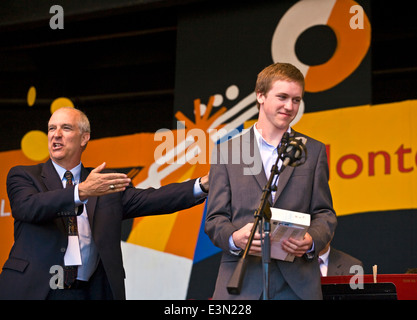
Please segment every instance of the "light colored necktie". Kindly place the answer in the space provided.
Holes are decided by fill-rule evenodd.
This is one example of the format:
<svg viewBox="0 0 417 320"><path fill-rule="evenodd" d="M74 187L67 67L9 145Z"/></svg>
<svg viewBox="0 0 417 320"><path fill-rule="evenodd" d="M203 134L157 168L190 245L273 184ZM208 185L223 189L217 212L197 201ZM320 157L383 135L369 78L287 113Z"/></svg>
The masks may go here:
<svg viewBox="0 0 417 320"><path fill-rule="evenodd" d="M321 267L323 263L323 261L319 256L318 261L321 275L323 276L322 268Z"/></svg>

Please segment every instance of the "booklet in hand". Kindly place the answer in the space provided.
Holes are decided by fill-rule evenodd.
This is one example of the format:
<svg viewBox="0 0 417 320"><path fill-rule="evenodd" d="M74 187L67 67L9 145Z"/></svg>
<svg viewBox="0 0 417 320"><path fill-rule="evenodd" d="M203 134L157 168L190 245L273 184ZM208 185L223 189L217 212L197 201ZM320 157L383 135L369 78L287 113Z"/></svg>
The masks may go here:
<svg viewBox="0 0 417 320"><path fill-rule="evenodd" d="M293 262L295 257L295 256L284 251L281 244L285 240L291 237L295 239L303 239L304 236L310 224L310 220L311 216L309 214L275 208L270 208L271 212L271 258L286 261Z"/></svg>

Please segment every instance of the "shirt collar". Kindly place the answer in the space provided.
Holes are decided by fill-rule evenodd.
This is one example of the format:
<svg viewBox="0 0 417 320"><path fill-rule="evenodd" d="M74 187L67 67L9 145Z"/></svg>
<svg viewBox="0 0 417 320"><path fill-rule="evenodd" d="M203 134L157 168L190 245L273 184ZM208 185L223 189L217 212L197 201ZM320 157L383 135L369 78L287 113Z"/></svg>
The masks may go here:
<svg viewBox="0 0 417 320"><path fill-rule="evenodd" d="M70 170L73 175L74 179L74 184L78 184L80 180L81 170L81 161L78 165ZM52 163L54 166L61 180L65 179L64 176L64 175L67 170L54 162L53 160Z"/></svg>
<svg viewBox="0 0 417 320"><path fill-rule="evenodd" d="M319 256L322 260L324 264L325 263L327 266L327 263L330 251L330 246L327 251L323 254Z"/></svg>
<svg viewBox="0 0 417 320"><path fill-rule="evenodd" d="M257 142L258 146L259 149L263 149L263 147L274 150L275 148L276 150L277 146L273 146L266 141L256 127L257 123L257 122L253 125L255 137ZM288 133L291 134L291 128L290 126L287 130Z"/></svg>

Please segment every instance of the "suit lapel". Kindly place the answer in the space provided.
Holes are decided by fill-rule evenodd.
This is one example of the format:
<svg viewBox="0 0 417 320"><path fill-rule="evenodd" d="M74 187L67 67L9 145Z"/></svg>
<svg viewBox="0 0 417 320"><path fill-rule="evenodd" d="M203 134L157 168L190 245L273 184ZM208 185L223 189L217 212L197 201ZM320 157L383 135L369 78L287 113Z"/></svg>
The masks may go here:
<svg viewBox="0 0 417 320"><path fill-rule="evenodd" d="M58 174L53 165L51 160L49 159L44 165L41 173L43 182L47 190L54 190L63 188L61 178ZM93 220L97 198L97 197L90 197L86 205L87 213L90 225L91 229L92 227ZM56 219L59 228L64 232L66 232L66 228L65 217L60 219ZM81 181L83 181L88 177L89 171L82 166L81 171Z"/></svg>
<svg viewBox="0 0 417 320"><path fill-rule="evenodd" d="M343 271L342 273L341 267L342 265L339 260L339 257L336 251L331 246L328 260L329 258L328 269L328 274L332 274L338 276L338 275L342 275Z"/></svg>
<svg viewBox="0 0 417 320"><path fill-rule="evenodd" d="M97 197L89 197L87 202L86 204L86 208L90 226L91 230L93 226L93 224L95 209L97 201ZM81 181L83 181L88 177L89 173L89 172L82 164L81 173Z"/></svg>
<svg viewBox="0 0 417 320"><path fill-rule="evenodd" d="M41 173L43 182L48 190L52 190L61 189L63 188L62 183L62 181L54 167L51 160L49 159L44 165Z"/></svg>
<svg viewBox="0 0 417 320"><path fill-rule="evenodd" d="M282 192L289 180L294 170L294 167L288 166L282 171L282 172L279 177L277 189L275 196L274 200L275 198L274 205L275 205L280 196ZM292 128L291 131L290 136L295 135L295 132Z"/></svg>
<svg viewBox="0 0 417 320"><path fill-rule="evenodd" d="M255 178L259 185L262 190L267 182L262 160L258 146L255 140L255 136L253 126L247 133L242 136L242 145L245 144L246 146L241 153L249 151L251 154L253 149L253 162L247 165L242 157L241 162L245 165Z"/></svg>
<svg viewBox="0 0 417 320"><path fill-rule="evenodd" d="M281 174L280 174L278 182L277 191L276 191L274 204L274 206L278 199L279 199L280 195L288 182L293 172L294 168L295 167L289 167L287 166Z"/></svg>
<svg viewBox="0 0 417 320"><path fill-rule="evenodd" d="M254 150L254 163L247 167L252 173L260 188L263 190L267 183L267 180L265 172L259 150L258 145L255 140L254 128L252 127L248 132L242 135L242 144L246 144L250 146L247 150ZM277 189L275 196L274 206L282 192L289 180L294 170L295 167L287 166L280 175L279 178ZM291 135L296 135L296 132L291 128ZM257 167L257 163L261 165L261 170ZM272 198L270 195L269 199L272 204ZM242 158L242 163L245 163Z"/></svg>
<svg viewBox="0 0 417 320"><path fill-rule="evenodd" d="M55 190L59 189L63 189L62 181L54 167L51 160L49 159L44 165L42 169L42 174L41 172L42 179L47 191ZM56 221L57 227L62 231L60 232L66 233L67 231L66 223L65 218L58 218L54 220Z"/></svg>
<svg viewBox="0 0 417 320"><path fill-rule="evenodd" d="M268 181L266 177L265 171L259 149L258 145L255 140L254 128L252 126L248 133L244 134L242 137L242 144L246 144L246 150L253 150L253 161L248 168L257 182L262 191L266 185ZM273 196L269 195L269 202L272 203L272 197ZM242 163L245 163L242 158Z"/></svg>

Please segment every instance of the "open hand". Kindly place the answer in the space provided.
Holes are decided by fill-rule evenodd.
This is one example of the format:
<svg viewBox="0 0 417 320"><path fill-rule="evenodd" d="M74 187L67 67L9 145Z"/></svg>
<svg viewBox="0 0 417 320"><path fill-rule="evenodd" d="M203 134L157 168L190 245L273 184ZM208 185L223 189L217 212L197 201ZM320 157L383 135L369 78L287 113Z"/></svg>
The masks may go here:
<svg viewBox="0 0 417 320"><path fill-rule="evenodd" d="M106 167L106 163L104 161L101 165L92 170L86 180L79 184L79 198L83 201L92 196L100 196L117 192L124 191L131 181L126 174L118 173L100 173Z"/></svg>

